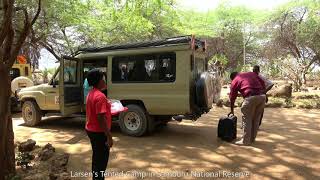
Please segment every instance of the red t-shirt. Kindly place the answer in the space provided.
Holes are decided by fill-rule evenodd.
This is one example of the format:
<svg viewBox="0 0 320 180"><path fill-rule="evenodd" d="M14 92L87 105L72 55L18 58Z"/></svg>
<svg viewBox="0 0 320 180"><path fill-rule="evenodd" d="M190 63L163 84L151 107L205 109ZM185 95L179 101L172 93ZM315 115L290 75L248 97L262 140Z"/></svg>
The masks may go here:
<svg viewBox="0 0 320 180"><path fill-rule="evenodd" d="M111 119L111 103L103 93L99 90L95 88L91 89L93 90L90 90L87 96L86 103L87 101L86 108L86 130L93 132L104 132L101 128L98 122L97 115L100 114L106 114L107 126L110 131L112 122Z"/></svg>
<svg viewBox="0 0 320 180"><path fill-rule="evenodd" d="M250 94L261 94L264 92L265 88L265 84L264 82L256 73L252 72L246 72L244 73L239 73L233 80L231 84L230 93L229 98L230 96L230 102L233 103L234 103L236 98L237 98L238 90L244 98L250 96Z"/></svg>

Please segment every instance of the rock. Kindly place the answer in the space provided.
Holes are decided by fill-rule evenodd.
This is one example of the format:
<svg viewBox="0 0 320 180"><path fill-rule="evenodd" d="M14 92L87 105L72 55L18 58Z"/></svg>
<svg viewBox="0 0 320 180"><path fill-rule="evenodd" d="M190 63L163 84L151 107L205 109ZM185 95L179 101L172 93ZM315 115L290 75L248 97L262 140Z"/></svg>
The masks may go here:
<svg viewBox="0 0 320 180"><path fill-rule="evenodd" d="M222 104L227 107L230 107L230 100L229 99L225 99L225 101L224 99Z"/></svg>
<svg viewBox="0 0 320 180"><path fill-rule="evenodd" d="M216 106L219 107L223 107L223 101L224 100L220 99L216 102Z"/></svg>
<svg viewBox="0 0 320 180"><path fill-rule="evenodd" d="M277 88L268 92L268 95L270 95L274 97L280 97L291 98L292 96L292 84L286 84L281 86L280 86Z"/></svg>
<svg viewBox="0 0 320 180"><path fill-rule="evenodd" d="M44 180L48 179L47 175L44 173L35 173L37 174L33 174L22 179L27 180Z"/></svg>
<svg viewBox="0 0 320 180"><path fill-rule="evenodd" d="M69 158L69 154L62 154L56 157L56 158L52 160L50 170L50 179L55 180L53 179L69 180L70 178L70 176L68 172L67 171L67 166Z"/></svg>
<svg viewBox="0 0 320 180"><path fill-rule="evenodd" d="M55 152L55 148L49 143L47 144L42 148L43 150L46 149L51 150Z"/></svg>
<svg viewBox="0 0 320 180"><path fill-rule="evenodd" d="M35 141L31 139L26 140L28 141L23 142L18 145L18 151L21 152L29 152L33 150L36 144L36 141Z"/></svg>
<svg viewBox="0 0 320 180"><path fill-rule="evenodd" d="M71 180L70 173L66 172L63 173L62 172L58 178L58 180Z"/></svg>
<svg viewBox="0 0 320 180"><path fill-rule="evenodd" d="M49 174L49 178L50 180L54 180L58 179L58 174L51 173Z"/></svg>
<svg viewBox="0 0 320 180"><path fill-rule="evenodd" d="M311 89L313 90L317 90L319 88L317 87L312 87Z"/></svg>
<svg viewBox="0 0 320 180"><path fill-rule="evenodd" d="M49 175L49 179L52 180L71 180L70 174L66 172L62 172L64 173L56 173L56 174L54 173L50 173Z"/></svg>
<svg viewBox="0 0 320 180"><path fill-rule="evenodd" d="M62 167L67 165L68 163L69 158L69 154L65 153L65 154L60 155L57 157L52 161L52 165L56 167Z"/></svg>
<svg viewBox="0 0 320 180"><path fill-rule="evenodd" d="M55 148L49 143L45 145L39 153L38 155L41 161L45 161L49 159L53 156L55 152Z"/></svg>

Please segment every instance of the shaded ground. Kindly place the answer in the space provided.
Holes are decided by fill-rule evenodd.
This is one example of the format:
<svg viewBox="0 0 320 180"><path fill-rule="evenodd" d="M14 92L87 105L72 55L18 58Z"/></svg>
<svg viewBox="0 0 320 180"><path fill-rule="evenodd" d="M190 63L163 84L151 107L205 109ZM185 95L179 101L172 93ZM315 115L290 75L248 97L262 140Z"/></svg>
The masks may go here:
<svg viewBox="0 0 320 180"><path fill-rule="evenodd" d="M177 175L174 171L187 174L184 179L195 179L197 174L190 175L194 172L209 172L216 173L224 171L235 172L250 172L249 179L319 179L320 175L320 111L314 110L282 109L266 108L265 117L262 128L258 135L256 143L251 147L243 147L223 142L216 138L217 134L217 124L220 116L229 112L227 108L216 108L195 122L185 121L181 123L173 122L159 129L151 136L136 138L122 135L118 127L113 128L114 148L112 148L108 168L115 173L128 172L132 176L115 177L111 179L140 179L133 176L135 171L147 173L159 173L151 177L146 174L145 179L160 179L156 176L165 175L171 172L171 176ZM14 120L14 128L16 141L21 141L31 138L36 140L39 145L44 145L49 142L55 146L59 151L64 151L71 154L68 168L75 176L77 172L89 172L91 167L91 149L88 138L83 130L84 120L80 118L67 119L57 118L50 118L43 121L37 128L30 128L23 126L23 122L17 114ZM236 116L241 117L238 110ZM241 121L237 121L240 128ZM170 179L177 179L175 176ZM238 133L239 137L243 133Z"/></svg>

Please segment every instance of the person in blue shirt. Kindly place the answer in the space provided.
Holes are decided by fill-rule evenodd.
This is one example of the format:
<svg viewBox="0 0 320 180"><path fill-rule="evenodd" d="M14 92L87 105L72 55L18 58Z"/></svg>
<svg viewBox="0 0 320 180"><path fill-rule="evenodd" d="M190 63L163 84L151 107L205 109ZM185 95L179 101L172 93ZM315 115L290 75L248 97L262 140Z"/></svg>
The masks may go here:
<svg viewBox="0 0 320 180"><path fill-rule="evenodd" d="M92 88L91 85L90 87L87 79L86 77L87 77L85 74L85 79L83 85L83 90L84 94L83 92L84 96L84 104L86 104L86 100L88 93ZM87 74L87 72L84 73Z"/></svg>

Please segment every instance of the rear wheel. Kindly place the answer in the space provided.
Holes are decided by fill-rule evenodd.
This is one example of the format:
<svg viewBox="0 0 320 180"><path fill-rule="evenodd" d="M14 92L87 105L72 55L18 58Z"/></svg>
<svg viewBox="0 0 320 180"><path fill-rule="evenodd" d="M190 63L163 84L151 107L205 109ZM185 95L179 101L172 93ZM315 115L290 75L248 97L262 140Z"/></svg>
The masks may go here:
<svg viewBox="0 0 320 180"><path fill-rule="evenodd" d="M133 136L141 136L143 135L147 132L148 128L148 117L144 109L137 105L127 105L128 111L121 113L119 119L119 124L122 132L128 135Z"/></svg>
<svg viewBox="0 0 320 180"><path fill-rule="evenodd" d="M23 103L22 110L22 114L24 121L27 126L36 126L41 120L41 116L42 118L41 112L36 102L32 101L26 101Z"/></svg>

